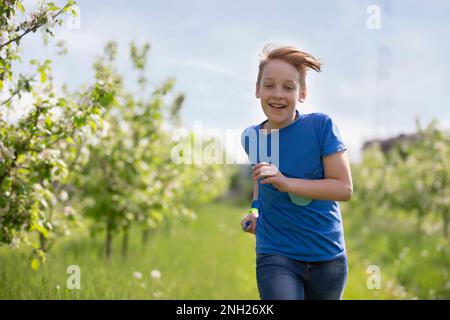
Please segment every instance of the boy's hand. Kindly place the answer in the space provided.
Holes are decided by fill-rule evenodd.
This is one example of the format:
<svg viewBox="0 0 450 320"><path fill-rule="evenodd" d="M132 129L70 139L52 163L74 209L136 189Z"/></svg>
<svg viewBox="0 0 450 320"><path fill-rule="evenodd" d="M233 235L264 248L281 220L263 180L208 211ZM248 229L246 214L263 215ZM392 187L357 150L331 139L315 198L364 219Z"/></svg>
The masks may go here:
<svg viewBox="0 0 450 320"><path fill-rule="evenodd" d="M247 214L241 221L241 226L244 231L247 232L254 234L256 233L256 226L258 215L258 213L254 213L252 214Z"/></svg>
<svg viewBox="0 0 450 320"><path fill-rule="evenodd" d="M261 178L261 184L266 184L270 183L280 191L283 192L288 192L289 186L289 179L281 173L275 165L266 163L258 163L253 167L253 171L252 176L255 181Z"/></svg>

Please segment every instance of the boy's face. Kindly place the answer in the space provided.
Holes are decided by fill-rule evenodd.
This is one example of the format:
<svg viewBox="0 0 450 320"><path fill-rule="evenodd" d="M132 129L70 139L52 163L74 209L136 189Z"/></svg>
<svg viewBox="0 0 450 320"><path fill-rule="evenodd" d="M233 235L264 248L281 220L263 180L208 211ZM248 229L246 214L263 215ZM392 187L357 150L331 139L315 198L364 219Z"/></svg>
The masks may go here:
<svg viewBox="0 0 450 320"><path fill-rule="evenodd" d="M294 120L296 104L297 100L303 102L306 96L306 90L300 87L300 74L298 70L288 63L281 60L271 60L264 67L261 77L260 85L256 87L256 97L261 99L261 104L263 111L271 123L279 128L283 127L289 124Z"/></svg>

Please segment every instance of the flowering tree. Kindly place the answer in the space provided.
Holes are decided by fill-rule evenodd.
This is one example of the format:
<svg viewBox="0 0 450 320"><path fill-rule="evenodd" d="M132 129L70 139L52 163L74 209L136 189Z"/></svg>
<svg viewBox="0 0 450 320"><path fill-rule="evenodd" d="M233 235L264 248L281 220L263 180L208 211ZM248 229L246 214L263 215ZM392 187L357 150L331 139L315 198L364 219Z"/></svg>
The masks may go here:
<svg viewBox="0 0 450 320"><path fill-rule="evenodd" d="M1 83L0 108L0 242L15 247L28 244L33 247L32 267L37 269L55 240L69 231L69 222L77 217L77 209L81 209L85 217L94 220L94 228L104 229L106 237L105 246L106 256L110 257L113 236L119 232L123 235L123 255L128 251L128 235L132 222L141 225L144 235L162 225L169 226L175 220L195 217L194 210L198 205L213 198L226 189L225 171L219 165L190 166L176 165L171 158L171 149L174 144L168 131L162 130L164 120L175 126L180 124L179 112L184 100L184 94L174 95L171 102L167 103L173 90L174 79L169 79L160 86L155 86L147 99L143 98L148 84L145 73L149 44L139 48L132 43L129 54L139 75L137 86L141 89L138 97L125 88L122 77L115 68L116 44L112 42L106 45L104 54L95 64L95 81L85 89L74 92L55 86L51 72L51 60L40 61L32 60L30 64L34 71L30 74L18 74L11 69L12 62L20 62L20 42L23 37L39 29L52 36L51 29L62 22L61 16L69 11L75 15L74 2L70 1L61 8L50 2L42 2L38 9L27 17L20 1L7 1L1 3L0 48L1 52L0 77ZM12 119L7 115L12 111L19 113L19 119ZM25 17L23 22L18 22L20 14Z"/></svg>
<svg viewBox="0 0 450 320"><path fill-rule="evenodd" d="M210 166L197 167L178 165L171 160L171 149L175 144L171 139L170 132L163 130L162 125L164 121L175 125L179 124L179 115L184 97L181 93L173 96L171 103L167 103L173 90L174 80L170 79L152 90L148 99L136 97L125 89L115 66L116 44L111 42L105 48L105 55L95 63L96 74L111 74L119 84L111 99L111 107L104 116L103 126L88 143L89 159L77 179L77 183L84 212L97 223L93 227L105 230L105 254L109 259L112 254L112 243L115 235L122 232L122 255L127 256L129 231L132 224L136 223L142 227L145 239L149 231L164 225L168 226L175 220L195 217L194 210L197 205L209 200L224 190L226 186L222 168ZM141 97L145 96L147 80L144 73L149 45L144 45L141 49L131 43L130 54L134 66L139 73L138 82Z"/></svg>
<svg viewBox="0 0 450 320"><path fill-rule="evenodd" d="M31 265L36 269L40 264L38 257L44 260L47 242L59 227L65 228L65 224L61 223L64 212L59 215L54 214L54 209L58 202L65 203L68 199L68 194L64 187L70 177L69 171L75 167L78 159L76 146L81 144L87 129L91 128L108 103L108 97L114 89L111 81L99 80L83 92L71 93L66 90L59 90L53 83L51 73L51 60L41 62L34 60L29 63L35 70L31 75L17 74L11 69L12 61L20 61L20 41L26 35L39 29L51 35L51 29L56 24L62 24L61 15L73 8L75 2L71 1L61 8L50 2L42 2L40 7L22 22L17 22L20 12L25 15L24 9L20 1L3 1L0 5L1 14L0 21L1 44L0 77L1 94L0 105L0 243L5 243L13 246L30 245L35 249ZM22 114L17 120L9 119L8 114L12 111ZM65 216L72 216L73 211L68 205L65 210ZM38 240L28 235L38 232Z"/></svg>

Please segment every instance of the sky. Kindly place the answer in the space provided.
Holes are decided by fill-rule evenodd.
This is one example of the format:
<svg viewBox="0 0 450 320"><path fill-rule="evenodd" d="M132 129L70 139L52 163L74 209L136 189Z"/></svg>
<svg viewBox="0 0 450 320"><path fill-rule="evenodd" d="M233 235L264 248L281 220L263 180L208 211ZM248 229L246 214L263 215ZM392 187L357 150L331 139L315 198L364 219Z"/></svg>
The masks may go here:
<svg viewBox="0 0 450 320"><path fill-rule="evenodd" d="M42 41L38 33L23 40L24 60L35 58L52 58L56 82L74 89L93 80L92 62L101 54L105 42L113 40L119 44L118 68L133 80L128 55L131 40L141 45L146 42L151 44L146 76L156 85L171 77L176 77L175 91L184 93L186 98L181 115L185 126L192 129L199 121L205 129L230 130L242 131L247 126L260 123L266 119L259 102L255 97L255 87L259 58L258 54L266 43L293 45L312 54L323 63L322 73L309 72L307 76L308 98L296 108L303 113L321 112L327 114L335 121L347 146L350 160L358 161L362 145L366 140L387 138L403 133L414 133L417 118L424 127L434 118L438 119L439 128L448 130L450 126L450 44L448 40L450 28L450 1L402 1L326 0L304 1L238 1L174 0L156 1L78 0L79 19L59 28L53 41L65 39L69 53L63 57L55 56L55 48L42 46ZM241 148L237 148L235 157L246 156ZM33 7L33 1L27 0L25 4L26 9ZM379 9L379 15L374 15L373 6ZM371 23L379 16L379 26Z"/></svg>

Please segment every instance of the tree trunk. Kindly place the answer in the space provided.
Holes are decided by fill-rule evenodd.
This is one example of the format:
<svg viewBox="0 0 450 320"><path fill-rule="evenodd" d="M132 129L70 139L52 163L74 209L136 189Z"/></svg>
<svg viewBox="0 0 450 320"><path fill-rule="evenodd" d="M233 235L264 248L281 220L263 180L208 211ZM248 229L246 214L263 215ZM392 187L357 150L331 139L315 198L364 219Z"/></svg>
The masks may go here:
<svg viewBox="0 0 450 320"><path fill-rule="evenodd" d="M420 242L421 238L421 224L422 216L419 210L417 213L417 227L416 225L417 231L417 238Z"/></svg>
<svg viewBox="0 0 450 320"><path fill-rule="evenodd" d="M448 210L445 209L442 213L443 217L443 234L445 239L448 239Z"/></svg>
<svg viewBox="0 0 450 320"><path fill-rule="evenodd" d="M109 261L111 259L112 251L112 237L113 239L112 233L112 229L109 224L107 224L106 235L105 251L106 257Z"/></svg>
<svg viewBox="0 0 450 320"><path fill-rule="evenodd" d="M123 231L122 248L122 257L125 258L126 258L128 254L128 250L129 234L129 227L125 227Z"/></svg>
<svg viewBox="0 0 450 320"><path fill-rule="evenodd" d="M150 230L149 228L145 228L142 232L142 245L143 247L147 246L149 238Z"/></svg>
<svg viewBox="0 0 450 320"><path fill-rule="evenodd" d="M45 251L43 252L47 252L47 239L42 235L44 234L39 233L40 250Z"/></svg>

